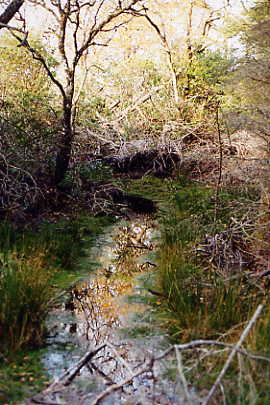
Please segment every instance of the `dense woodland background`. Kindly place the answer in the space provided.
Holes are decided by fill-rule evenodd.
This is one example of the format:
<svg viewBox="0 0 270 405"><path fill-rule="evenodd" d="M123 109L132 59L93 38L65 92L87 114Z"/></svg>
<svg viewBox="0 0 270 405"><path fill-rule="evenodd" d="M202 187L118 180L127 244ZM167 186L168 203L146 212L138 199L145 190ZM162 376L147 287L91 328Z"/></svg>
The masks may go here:
<svg viewBox="0 0 270 405"><path fill-rule="evenodd" d="M162 242L158 255L159 274L154 288L162 302L161 319L169 330L172 341L225 336L233 343L239 338L243 325L263 300L265 315L248 342L250 350L269 355L269 305L267 297L269 265L269 229L270 182L269 178L270 106L270 4L268 0L241 1L161 0L64 0L13 0L0 2L0 268L0 337L4 355L0 359L6 367L11 355L26 347L39 347L43 342L48 304L55 293L50 284L56 268L71 268L81 251L75 242L80 239L82 220L77 218L84 212L91 217L121 215L123 204L139 212L154 211L154 205L148 200L140 202L126 193L136 191L148 198L153 196L147 188L147 175L157 176L152 186L158 190L166 184L169 208L162 220ZM265 393L268 389L268 369L250 364L244 378L238 397L230 380L225 384L233 403L269 403ZM61 237L47 226L59 223L60 218L67 220ZM205 366L209 373L221 364L220 358L217 363ZM35 316L25 315L30 307L35 308ZM3 381L11 376L0 369ZM19 306L16 296L23 297Z"/></svg>
<svg viewBox="0 0 270 405"><path fill-rule="evenodd" d="M2 191L1 208L3 215L23 199L42 198L38 181L41 175L50 176L56 186L64 180L76 154L87 151L98 153L97 138L103 140L111 136L118 147L127 141L146 138L156 142L160 139L178 139L190 133L202 140L217 140L217 110L220 115L221 136L230 141L230 136L238 130L248 130L263 137L267 144L268 84L268 39L268 2L257 2L252 7L227 3L211 5L203 1L156 1L144 3L135 0L128 2L105 2L82 3L11 2L2 14L1 47L1 115ZM25 201L25 208L34 201ZM11 164L16 174L8 170ZM33 192L28 193L29 186Z"/></svg>

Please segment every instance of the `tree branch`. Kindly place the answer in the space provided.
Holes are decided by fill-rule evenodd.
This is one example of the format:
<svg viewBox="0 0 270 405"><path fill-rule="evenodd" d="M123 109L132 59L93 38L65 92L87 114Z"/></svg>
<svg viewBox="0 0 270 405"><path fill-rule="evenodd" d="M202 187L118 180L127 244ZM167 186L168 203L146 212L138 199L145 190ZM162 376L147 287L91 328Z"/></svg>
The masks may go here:
<svg viewBox="0 0 270 405"><path fill-rule="evenodd" d="M13 0L7 7L4 12L0 15L0 24L1 22L0 29L6 27L4 26L10 22L10 21L19 10L23 4L24 2L24 0Z"/></svg>
<svg viewBox="0 0 270 405"><path fill-rule="evenodd" d="M257 320L261 313L263 308L263 305L259 305L255 312L253 316L244 330L239 340L231 352L223 368L218 376L216 380L203 403L203 405L207 405L212 397L217 388L220 384L222 379L226 373L235 355L243 342L249 333L251 329Z"/></svg>

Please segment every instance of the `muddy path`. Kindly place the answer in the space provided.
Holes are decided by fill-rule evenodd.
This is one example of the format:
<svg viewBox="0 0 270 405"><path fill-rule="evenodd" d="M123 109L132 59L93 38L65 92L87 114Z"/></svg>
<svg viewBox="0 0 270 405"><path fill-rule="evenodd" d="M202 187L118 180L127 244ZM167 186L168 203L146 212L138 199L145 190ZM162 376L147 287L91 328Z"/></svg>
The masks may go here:
<svg viewBox="0 0 270 405"><path fill-rule="evenodd" d="M175 369L174 356L153 363L153 358L163 351L169 345L163 329L155 325L151 290L146 287L155 270L154 253L158 236L157 224L151 219L136 215L131 219L113 226L106 234L101 236L89 253L89 258L98 262L97 270L89 278L75 286L53 310L48 321L51 332L47 342L49 346L43 362L51 377L52 381L48 388L31 399L26 403L55 404L104 404L108 405L119 404L184 404L185 400L178 379L169 377L171 369Z"/></svg>

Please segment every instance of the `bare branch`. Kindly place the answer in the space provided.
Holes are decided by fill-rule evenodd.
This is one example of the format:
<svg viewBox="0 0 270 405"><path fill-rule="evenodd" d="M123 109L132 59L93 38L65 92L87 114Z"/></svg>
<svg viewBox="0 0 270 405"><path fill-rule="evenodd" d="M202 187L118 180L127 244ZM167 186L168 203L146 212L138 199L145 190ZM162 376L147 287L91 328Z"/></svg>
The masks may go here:
<svg viewBox="0 0 270 405"><path fill-rule="evenodd" d="M0 23L0 29L2 28L6 28L11 31L16 31L20 33L25 34L24 30L18 28L13 26L7 25L9 24Z"/></svg>
<svg viewBox="0 0 270 405"><path fill-rule="evenodd" d="M129 112L133 111L140 105L144 103L150 99L152 95L160 90L165 86L161 85L152 89L151 91L144 95L137 98L131 106L129 106L124 110L119 113L117 119L115 120L122 120Z"/></svg>
<svg viewBox="0 0 270 405"><path fill-rule="evenodd" d="M97 396L91 404L92 405L96 405L103 399L113 392L118 390L120 389L131 382L137 377L147 372L152 370L154 361L155 360L151 359L145 364L136 372L123 381L119 383L114 384L110 386L98 395Z"/></svg>
<svg viewBox="0 0 270 405"><path fill-rule="evenodd" d="M139 16L144 17L156 32L161 41L163 47L166 53L168 66L171 73L171 78L174 96L176 106L177 105L178 105L180 100L178 88L177 83L177 75L176 70L174 66L173 59L173 55L166 36L165 29L162 33L159 27L147 13L145 8L143 13L139 12L136 12L136 15Z"/></svg>
<svg viewBox="0 0 270 405"><path fill-rule="evenodd" d="M66 53L66 49L65 45L68 17L70 13L70 0L68 0L64 10L63 10L59 8L60 16L60 22L59 20L60 27L60 31L59 46L58 46L60 54L65 65L68 76L69 78L69 74L70 68Z"/></svg>
<svg viewBox="0 0 270 405"><path fill-rule="evenodd" d="M7 24L10 22L10 21L19 10L20 9L24 2L24 0L13 0L8 6L5 10L0 16L0 24L1 22L0 29L5 27L3 26Z"/></svg>
<svg viewBox="0 0 270 405"><path fill-rule="evenodd" d="M212 397L218 386L220 385L221 381L226 373L235 355L243 342L247 336L260 315L263 309L263 305L259 305L251 319L241 335L240 339L234 347L224 366L212 387L203 403L203 405L207 405Z"/></svg>
<svg viewBox="0 0 270 405"><path fill-rule="evenodd" d="M188 385L184 373L180 351L187 350L193 350L200 346L220 346L232 349L231 353L214 385L208 395L202 404L207 405L213 393L217 387L221 387L221 381L235 354L238 353L254 360L265 361L270 364L270 358L255 355L245 350L240 348L241 345L254 325L261 313L263 306L259 305L253 316L248 323L236 345L224 343L219 341L211 340L196 340L183 344L171 346L166 350L156 356L150 356L139 368L133 369L117 351L112 344L107 342L86 353L81 359L41 393L33 398L38 400L46 395L62 390L72 382L80 370L85 366L95 370L107 380L108 376L94 364L94 360L99 352L107 347L111 349L116 357L128 371L129 376L116 384L110 379L111 385L98 394L90 403L96 405L112 393L128 385L138 377L153 370L155 363L166 358L171 354L175 353L178 366L178 371L183 385L187 400L191 403L192 399L188 390ZM212 355L217 353L215 350Z"/></svg>
<svg viewBox="0 0 270 405"><path fill-rule="evenodd" d="M106 0L101 0L97 10L95 14L94 21L92 26L90 30L91 31L93 31L95 28L97 23L97 19L100 11L105 1Z"/></svg>
<svg viewBox="0 0 270 405"><path fill-rule="evenodd" d="M97 14L96 12L95 21L93 27L90 31L87 38L84 43L78 51L76 57L76 64L77 64L84 52L92 45L93 45L94 40L98 34L106 29L107 26L121 15L128 11L133 12L133 11L132 7L141 1L142 0L132 0L130 4L123 8L115 8L112 12L108 14L106 18L97 25ZM104 0L102 0L103 4Z"/></svg>
<svg viewBox="0 0 270 405"><path fill-rule="evenodd" d="M177 347L175 347L175 350L177 362L177 367L180 378L181 381L184 389L184 392L188 405L192 405L191 399L189 394L188 385L185 377L183 368L182 357L181 353Z"/></svg>
<svg viewBox="0 0 270 405"><path fill-rule="evenodd" d="M19 43L19 46L25 47L32 55L33 59L39 61L44 68L46 72L51 80L59 89L63 97L65 97L65 92L64 88L60 82L56 79L54 74L50 69L45 59L37 49L32 48L27 40L27 32L23 39L18 36L13 32L12 31L12 35L16 38Z"/></svg>

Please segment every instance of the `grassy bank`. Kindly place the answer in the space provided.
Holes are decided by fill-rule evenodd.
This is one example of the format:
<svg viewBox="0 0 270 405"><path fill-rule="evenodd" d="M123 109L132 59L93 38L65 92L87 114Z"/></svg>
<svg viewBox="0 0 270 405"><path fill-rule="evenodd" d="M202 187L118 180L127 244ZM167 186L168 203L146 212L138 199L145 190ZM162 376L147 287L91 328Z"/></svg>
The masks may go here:
<svg viewBox="0 0 270 405"><path fill-rule="evenodd" d="M95 218L81 217L54 223L44 223L36 230L20 232L5 222L0 225L0 341L1 352L0 361L0 403L11 403L20 398L24 391L30 389L34 385L39 385L42 379L32 378L31 367L37 371L33 375L43 375L42 367L39 361L40 352L35 350L43 347L46 334L45 321L53 299L59 289L67 288L70 283L82 277L82 273L87 274L91 269L91 265L84 258L95 239L113 220L106 217ZM24 358L29 360L23 362ZM25 381L22 386L21 381Z"/></svg>
<svg viewBox="0 0 270 405"><path fill-rule="evenodd" d="M230 190L220 192L217 199L216 191L210 188L191 184L176 192L170 209L163 218L161 241L158 254L158 272L156 288L161 294L158 299L158 316L170 333L171 340L176 344L196 339L214 339L229 343L235 343L260 302L264 304L264 312L246 341L246 348L256 353L270 356L270 335L269 330L270 308L268 296L264 281L250 277L257 272L256 258L252 257L252 236L256 217L255 212L251 214L250 227L240 226L247 212L247 207L257 204L254 193ZM269 389L269 365L258 362L239 356L233 363L223 382L224 395L220 391L216 396L216 401L224 401L229 404L267 404L268 399L265 390ZM214 352L205 348L204 352L191 351L183 356L188 365L188 379L194 382L198 389L210 388L228 356L228 351L221 350Z"/></svg>

